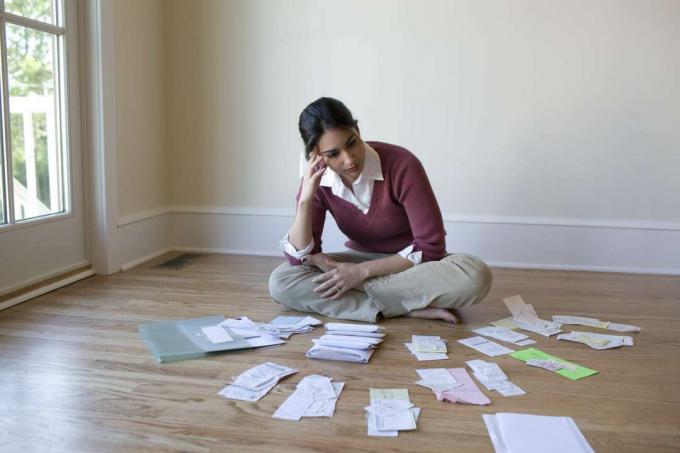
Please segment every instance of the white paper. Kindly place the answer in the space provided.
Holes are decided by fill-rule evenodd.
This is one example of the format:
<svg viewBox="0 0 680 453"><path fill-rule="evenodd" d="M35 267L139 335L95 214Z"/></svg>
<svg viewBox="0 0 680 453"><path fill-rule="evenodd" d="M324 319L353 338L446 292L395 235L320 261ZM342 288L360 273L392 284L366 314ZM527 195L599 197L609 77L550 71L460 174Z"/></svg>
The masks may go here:
<svg viewBox="0 0 680 453"><path fill-rule="evenodd" d="M360 350L345 348L341 348L326 346L315 344L311 349L307 351L306 356L309 358L325 360L345 361L363 363L367 363L374 351L374 349Z"/></svg>
<svg viewBox="0 0 680 453"><path fill-rule="evenodd" d="M283 366L271 362L267 362L252 368L246 371L235 378L233 384L242 387L254 390L258 390L262 388L267 387L284 377L297 372L297 370Z"/></svg>
<svg viewBox="0 0 680 453"><path fill-rule="evenodd" d="M595 453L580 431L571 417L557 417L507 413L499 413L495 415L484 415L484 420L497 453ZM496 418L493 424L492 418Z"/></svg>
<svg viewBox="0 0 680 453"><path fill-rule="evenodd" d="M363 343L374 346L378 345L384 341L380 338L364 337L348 335L326 334L319 338L319 340L343 341L355 343Z"/></svg>
<svg viewBox="0 0 680 453"><path fill-rule="evenodd" d="M617 323L613 323L609 322L607 329L620 332L637 332L641 331L641 328L637 326L633 325L621 324Z"/></svg>
<svg viewBox="0 0 680 453"><path fill-rule="evenodd" d="M564 315L552 315L553 321L561 324L591 326L592 327L607 328L609 323L600 321L599 319L593 318L576 316Z"/></svg>
<svg viewBox="0 0 680 453"><path fill-rule="evenodd" d="M574 367L561 362L554 361L554 360L531 359L526 362L527 366L528 365L542 368L554 372L564 368L565 369L574 369Z"/></svg>
<svg viewBox="0 0 680 453"><path fill-rule="evenodd" d="M527 346L531 344L535 344L537 342L531 339L527 339L525 340L519 341L515 343L517 346Z"/></svg>
<svg viewBox="0 0 680 453"><path fill-rule="evenodd" d="M517 316L513 316L513 322L521 329L540 334L547 337L560 332L560 324L549 321L547 321L531 316L526 313L523 313Z"/></svg>
<svg viewBox="0 0 680 453"><path fill-rule="evenodd" d="M522 389L515 384L509 381L507 376L497 364L492 362L488 362L481 360L472 360L465 363L473 370L473 374L477 380L489 390L494 390L505 396L514 396L527 394Z"/></svg>
<svg viewBox="0 0 680 453"><path fill-rule="evenodd" d="M218 394L226 398L230 399L253 402L257 401L267 394L276 384L275 383L261 390L253 390L238 386L234 385L230 385L221 390Z"/></svg>
<svg viewBox="0 0 680 453"><path fill-rule="evenodd" d="M382 330L379 326L370 324L360 324L338 323L327 323L325 326L327 330L332 331L338 331L367 332L378 332Z"/></svg>
<svg viewBox="0 0 680 453"><path fill-rule="evenodd" d="M277 418L287 420L292 420L296 421L301 419L304 414L310 407L314 401L310 396L300 393L295 392L284 401L284 402L273 415L273 418Z"/></svg>
<svg viewBox="0 0 680 453"><path fill-rule="evenodd" d="M385 337L385 333L379 332L363 332L344 330L338 331L327 331L326 335L330 335L334 336L339 335L356 337L373 338L381 338Z"/></svg>
<svg viewBox="0 0 680 453"><path fill-rule="evenodd" d="M505 347L499 344L486 339L482 337L477 336L466 339L458 340L458 342L485 354L489 356L495 356L502 355L514 352L514 350Z"/></svg>
<svg viewBox="0 0 680 453"><path fill-rule="evenodd" d="M515 384L509 381L505 381L508 383L506 385L498 387L494 389L504 396L517 396L524 395L527 393Z"/></svg>
<svg viewBox="0 0 680 453"><path fill-rule="evenodd" d="M594 349L600 350L614 348L622 346L634 346L633 338L629 336L621 336L601 334L589 332L572 331L571 333L558 335L557 339L577 342L585 344Z"/></svg>
<svg viewBox="0 0 680 453"><path fill-rule="evenodd" d="M254 338L249 338L245 340L251 347L263 347L267 346L278 345L286 343L285 341L275 337L271 336L261 336Z"/></svg>
<svg viewBox="0 0 680 453"><path fill-rule="evenodd" d="M338 340L331 338L327 338L332 336L326 336L318 339L312 339L312 342L317 345L334 347L339 348L359 349L363 350L368 349L375 349L377 343L360 341L344 340Z"/></svg>
<svg viewBox="0 0 680 453"><path fill-rule="evenodd" d="M371 415L375 416L375 426L378 431L391 430L411 430L416 429L416 423L414 415L409 409L415 406L410 401L398 400L373 400L370 405L366 409Z"/></svg>
<svg viewBox="0 0 680 453"><path fill-rule="evenodd" d="M413 355L415 355L418 361L444 360L450 359L448 355L444 353L425 353L417 352L411 343L405 343L405 345Z"/></svg>
<svg viewBox="0 0 680 453"><path fill-rule="evenodd" d="M337 401L341 393L345 383L332 383L335 394L335 398L331 398L315 400L304 414L303 417L333 417Z"/></svg>
<svg viewBox="0 0 680 453"><path fill-rule="evenodd" d="M484 327L473 330L475 333L496 339L502 341L513 343L517 344L519 342L530 338L526 335L519 333L507 328L499 327L487 326L489 327Z"/></svg>
<svg viewBox="0 0 680 453"><path fill-rule="evenodd" d="M212 326L202 327L201 330L206 337L214 344L222 343L227 342L233 341L233 339L226 330L218 325L219 326Z"/></svg>
<svg viewBox="0 0 680 453"><path fill-rule="evenodd" d="M416 371L422 380L422 384L436 392L442 392L459 387L463 384L444 368L437 368L435 369L416 369Z"/></svg>
<svg viewBox="0 0 680 453"><path fill-rule="evenodd" d="M309 375L302 379L297 388L296 392L304 393L312 397L313 401L332 398L336 398L336 394L331 382L331 379L325 376L317 375Z"/></svg>

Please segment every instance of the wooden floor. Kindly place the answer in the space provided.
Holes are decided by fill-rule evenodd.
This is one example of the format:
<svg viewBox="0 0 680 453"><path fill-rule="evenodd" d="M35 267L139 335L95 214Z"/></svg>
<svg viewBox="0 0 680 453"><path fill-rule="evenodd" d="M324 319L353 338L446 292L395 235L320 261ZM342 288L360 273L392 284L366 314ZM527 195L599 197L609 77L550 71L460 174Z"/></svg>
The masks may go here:
<svg viewBox="0 0 680 453"><path fill-rule="evenodd" d="M197 258L181 270L154 267L170 255L111 277L93 277L9 309L0 312L0 450L28 452L59 451L363 451L435 452L440 451L493 451L481 414L505 412L572 416L597 452L678 452L680 445L680 277L494 269L494 286L486 302L462 312L464 323L453 329L442 323L404 318L384 321L386 340L367 365L309 360L303 355L321 331L294 336L282 347L230 353L205 359L157 365L138 334L138 324L157 320L215 315L246 316L265 322L280 314L289 314L267 296L267 275L281 260L273 258L210 255ZM575 382L505 356L493 360L455 342L471 335L469 330L508 315L501 298L520 293L545 319L554 314L574 314L642 326L642 332L635 335L635 346L603 351L590 350L587 346L533 336L541 350L599 371L597 375ZM463 367L465 360L477 358L497 361L512 381L527 391L525 396L506 398L485 390L493 404L483 407L437 402L430 390L414 385L416 367ZM369 388L408 388L412 402L423 409L416 432L402 432L398 438L367 438L364 414ZM317 373L346 383L333 419L304 419L294 422L271 419L271 415L304 375ZM256 404L233 401L215 395L231 377L267 360L299 369ZM413 334L439 335L449 340L451 359L446 362L417 362L402 344Z"/></svg>

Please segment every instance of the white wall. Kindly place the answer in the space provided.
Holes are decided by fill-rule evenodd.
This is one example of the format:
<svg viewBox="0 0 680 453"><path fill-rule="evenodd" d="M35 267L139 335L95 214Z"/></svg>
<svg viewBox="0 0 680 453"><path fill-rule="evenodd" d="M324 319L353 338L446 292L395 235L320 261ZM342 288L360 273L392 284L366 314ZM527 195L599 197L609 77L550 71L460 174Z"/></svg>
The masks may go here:
<svg viewBox="0 0 680 453"><path fill-rule="evenodd" d="M297 161L301 147L296 120L304 105L324 94L343 99L359 119L364 138L392 142L408 147L425 163L446 220L449 250L471 251L498 265L680 273L680 178L676 177L680 162L680 1L602 0L424 1L212 0L164 2L166 121L168 205L158 209L170 213L169 247L276 254L276 242L291 219L298 180ZM340 244L340 238L330 229L330 242ZM121 170L121 180L139 170ZM130 211L142 210L129 200Z"/></svg>
<svg viewBox="0 0 680 453"><path fill-rule="evenodd" d="M168 204L168 180L165 123L166 119L164 60L165 56L163 0L116 0L112 4L114 10L116 109L119 203L119 214L123 219L144 212L153 211Z"/></svg>
<svg viewBox="0 0 680 453"><path fill-rule="evenodd" d="M420 2L370 1L296 1L274 2L263 0L180 2L169 3L169 60L171 187L173 205L289 207L297 185L297 156L301 147L296 128L297 116L304 105L322 94L344 99L360 120L364 137L406 145L425 162L444 213L452 215L521 216L680 222L680 194L680 126L680 4L676 1L430 1Z"/></svg>

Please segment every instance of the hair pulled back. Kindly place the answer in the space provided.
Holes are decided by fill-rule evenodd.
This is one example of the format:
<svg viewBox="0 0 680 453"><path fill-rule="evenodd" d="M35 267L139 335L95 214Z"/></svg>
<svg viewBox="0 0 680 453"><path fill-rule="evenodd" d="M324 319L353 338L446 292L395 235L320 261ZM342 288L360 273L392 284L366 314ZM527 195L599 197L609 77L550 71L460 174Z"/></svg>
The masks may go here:
<svg viewBox="0 0 680 453"><path fill-rule="evenodd" d="M299 119L299 130L305 146L305 157L308 161L310 154L317 145L321 136L325 131L338 128L343 129L358 129L358 121L354 119L350 110L340 101L336 99L328 97L322 97L308 105L301 113Z"/></svg>

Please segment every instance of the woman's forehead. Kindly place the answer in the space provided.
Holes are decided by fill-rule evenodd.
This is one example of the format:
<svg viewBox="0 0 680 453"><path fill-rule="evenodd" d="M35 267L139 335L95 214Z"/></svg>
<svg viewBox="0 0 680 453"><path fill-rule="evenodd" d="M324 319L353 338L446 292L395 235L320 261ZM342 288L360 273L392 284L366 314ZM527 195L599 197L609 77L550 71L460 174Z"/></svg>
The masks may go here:
<svg viewBox="0 0 680 453"><path fill-rule="evenodd" d="M349 129L334 128L325 131L321 136L318 143L319 148L322 152L326 150L336 149L344 146L349 139L355 134L355 131Z"/></svg>

